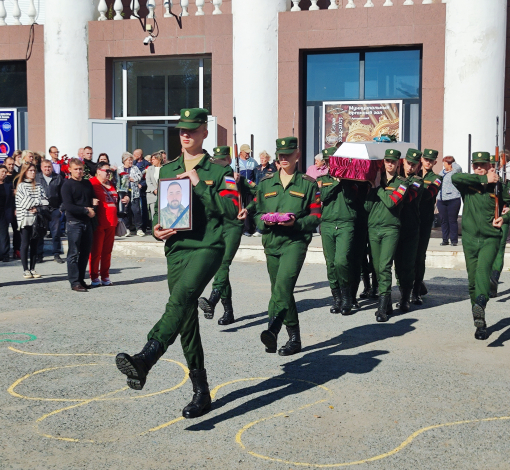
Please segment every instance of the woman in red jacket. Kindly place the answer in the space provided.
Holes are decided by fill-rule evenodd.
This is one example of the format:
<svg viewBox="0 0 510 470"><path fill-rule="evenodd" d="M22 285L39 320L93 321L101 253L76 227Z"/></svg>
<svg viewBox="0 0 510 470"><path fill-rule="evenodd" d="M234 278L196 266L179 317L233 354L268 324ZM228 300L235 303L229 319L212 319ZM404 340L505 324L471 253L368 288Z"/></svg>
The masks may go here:
<svg viewBox="0 0 510 470"><path fill-rule="evenodd" d="M91 282L91 287L108 286L112 285L109 276L109 270L111 262L111 255L113 247L116 227L118 222L117 211L118 201L119 197L114 186L110 181L110 177L112 173L109 163L100 161L97 165L97 175L89 180L93 187L95 193L95 197L100 201L97 210L97 217L98 225L94 232L92 249L89 260L89 271ZM126 205L129 201L129 197L126 197L121 200ZM99 273L101 276L101 281L99 278Z"/></svg>

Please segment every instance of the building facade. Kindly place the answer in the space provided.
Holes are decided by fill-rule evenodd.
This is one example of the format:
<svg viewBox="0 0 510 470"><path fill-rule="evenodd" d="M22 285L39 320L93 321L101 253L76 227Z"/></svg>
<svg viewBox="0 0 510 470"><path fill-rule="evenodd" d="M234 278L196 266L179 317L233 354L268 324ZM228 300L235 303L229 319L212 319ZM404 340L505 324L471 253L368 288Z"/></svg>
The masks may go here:
<svg viewBox="0 0 510 470"><path fill-rule="evenodd" d="M0 0L0 108L18 108L18 144L39 152L57 144L62 154L75 155L78 148L92 143L96 154L105 151L117 162L122 151L140 147L147 153L164 148L172 156L180 151L176 122L181 107L206 107L210 112L208 147L233 144L233 115L237 116L237 143L252 143L256 154L264 149L273 155L277 136L298 135L303 154L301 166L309 166L320 149L347 140L366 140L382 133L390 133L421 148L439 149L441 156L452 155L467 170L469 149L493 152L496 144L496 116L500 116L499 143L502 147L505 109L510 110L510 76L506 70L508 0L211 0L73 0L72 8L63 0Z"/></svg>

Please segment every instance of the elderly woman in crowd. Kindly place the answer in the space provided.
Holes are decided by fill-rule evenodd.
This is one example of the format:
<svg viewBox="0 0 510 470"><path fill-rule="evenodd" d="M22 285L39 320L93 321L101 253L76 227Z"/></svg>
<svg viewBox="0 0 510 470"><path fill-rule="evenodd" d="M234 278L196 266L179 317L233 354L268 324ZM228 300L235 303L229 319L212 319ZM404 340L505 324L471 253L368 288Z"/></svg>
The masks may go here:
<svg viewBox="0 0 510 470"><path fill-rule="evenodd" d="M13 153L12 157L14 160L14 170L17 172L15 173L19 173L22 163L21 164L22 158L22 152L21 150L17 150Z"/></svg>
<svg viewBox="0 0 510 470"><path fill-rule="evenodd" d="M17 223L21 233L21 259L24 272L23 277L26 279L39 278L42 276L35 271L38 243L38 236L32 232L36 221L37 208L41 206L48 206L48 201L41 184L36 183L36 168L33 163L29 163L22 166L20 173L16 178L18 182L17 186L15 199Z"/></svg>
<svg viewBox="0 0 510 470"><path fill-rule="evenodd" d="M22 154L21 155L21 165L25 164L26 163L34 163L34 153L30 150L23 150Z"/></svg>
<svg viewBox="0 0 510 470"><path fill-rule="evenodd" d="M437 207L441 220L442 236L443 240L441 245L449 245L449 239L454 247L458 245L458 216L461 205L461 195L452 182L452 175L456 173L461 173L462 169L455 161L454 157L447 156L442 159L444 168L440 173L443 180L437 199Z"/></svg>
<svg viewBox="0 0 510 470"><path fill-rule="evenodd" d="M93 187L95 195L95 198L99 200L96 213L98 224L94 231L92 248L89 260L89 271L91 282L91 287L108 286L112 285L109 275L109 270L111 262L111 257L118 220L117 213L117 208L119 197L115 188L110 179L113 172L108 162L98 162L96 176L89 179ZM125 205L129 203L129 197L125 195L122 201Z"/></svg>
<svg viewBox="0 0 510 470"><path fill-rule="evenodd" d="M320 176L327 175L329 170L321 152L315 156L315 164L309 167L306 172L307 175L315 179Z"/></svg>
<svg viewBox="0 0 510 470"><path fill-rule="evenodd" d="M155 208L157 201L157 195L159 176L160 169L163 164L163 156L159 151L151 155L151 166L146 169L147 194L147 201L151 223L155 213Z"/></svg>
<svg viewBox="0 0 510 470"><path fill-rule="evenodd" d="M128 152L124 152L122 155L122 162L117 171L117 190L121 196L128 195L130 199L130 202L127 209L129 223L126 225L128 229L134 224L137 235L142 237L146 234L142 230L142 217L140 191L138 184L142 178L142 173L136 165L133 165L134 159L132 154Z"/></svg>
<svg viewBox="0 0 510 470"><path fill-rule="evenodd" d="M277 172L276 167L270 163L271 157L265 150L259 153L259 159L260 163L255 169L255 183L258 185L261 179L265 177L268 173Z"/></svg>

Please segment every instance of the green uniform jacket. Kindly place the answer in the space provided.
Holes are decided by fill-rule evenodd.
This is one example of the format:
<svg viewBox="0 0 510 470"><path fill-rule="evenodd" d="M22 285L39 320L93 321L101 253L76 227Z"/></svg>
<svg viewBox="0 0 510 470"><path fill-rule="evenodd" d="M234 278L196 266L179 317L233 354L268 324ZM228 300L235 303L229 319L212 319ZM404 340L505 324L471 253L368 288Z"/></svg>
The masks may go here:
<svg viewBox="0 0 510 470"><path fill-rule="evenodd" d="M397 175L386 183L386 174L384 173L381 179L381 186L371 189L367 197L365 204L366 211L369 212L368 221L368 227L383 227L401 228L400 214L402 209L402 203L408 191L409 185L408 180Z"/></svg>
<svg viewBox="0 0 510 470"><path fill-rule="evenodd" d="M494 192L495 184L488 184L486 175L481 176L475 174L457 173L452 176L452 182L460 192L464 203L464 207L462 219L462 232L471 236L483 238L490 237L501 237L501 229L492 226L495 214L495 197ZM502 194L504 202L508 205L510 204L509 184L507 183ZM510 219L510 212L503 216L504 223L508 223Z"/></svg>
<svg viewBox="0 0 510 470"><path fill-rule="evenodd" d="M432 171L428 171L423 178L423 183L424 189L420 204L420 214L422 223L433 223L434 217L434 209L438 192L442 183L442 177L436 174Z"/></svg>
<svg viewBox="0 0 510 470"><path fill-rule="evenodd" d="M253 213L256 209L256 198L257 188L256 184L252 181L240 175L240 179L238 185L238 189L241 194L241 199L243 200L247 194L251 194L254 199L250 202L246 208L248 211L248 213ZM243 226L245 221L236 218L232 220L230 219L225 219L225 224L226 228L233 225L238 226Z"/></svg>
<svg viewBox="0 0 510 470"><path fill-rule="evenodd" d="M238 196L237 185L232 183L233 173L229 165L221 159L214 159L206 153L203 158L195 168L200 179L199 183L192 189L192 205L191 209L192 231L179 231L165 242L165 252L167 256L176 251L189 249L212 248L224 249L223 228L223 221L229 219L236 219L238 212ZM160 179L173 178L180 174L185 172L184 158L182 154L181 156L163 166L160 171ZM153 226L158 223L159 192L153 222ZM229 177L228 182L225 177Z"/></svg>
<svg viewBox="0 0 510 470"><path fill-rule="evenodd" d="M413 175L407 178L409 189L403 203L400 216L402 226L401 227L402 231L406 231L410 230L417 231L420 225L420 204L425 190L423 180L422 178L416 175Z"/></svg>
<svg viewBox="0 0 510 470"><path fill-rule="evenodd" d="M257 228L263 235L262 240L266 254L278 254L285 244L297 241L302 241L309 245L313 234L321 219L321 212L320 195L317 184L314 179L300 172L295 172L287 187L283 188L278 171L277 173L269 174L260 181L257 190L257 211L255 217ZM286 227L278 225L268 226L259 218L264 214L273 212L292 213L297 217L293 227Z"/></svg>
<svg viewBox="0 0 510 470"><path fill-rule="evenodd" d="M357 204L358 192L356 182L347 180L339 180L328 174L317 178L317 183L320 190L320 194L322 205L322 214L321 221L326 223L349 222L356 222L359 213Z"/></svg>

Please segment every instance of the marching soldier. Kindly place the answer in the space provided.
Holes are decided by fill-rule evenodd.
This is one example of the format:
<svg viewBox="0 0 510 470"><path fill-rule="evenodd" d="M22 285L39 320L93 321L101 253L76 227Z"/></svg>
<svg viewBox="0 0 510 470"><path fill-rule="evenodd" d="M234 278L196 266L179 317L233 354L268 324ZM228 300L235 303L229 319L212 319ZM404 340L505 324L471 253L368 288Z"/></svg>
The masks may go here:
<svg viewBox="0 0 510 470"><path fill-rule="evenodd" d="M509 230L510 224L504 224L501 228L502 235L496 258L493 265L490 280L490 292L489 297L492 298L498 297L497 296L498 287L500 275L503 269L504 263L504 257ZM495 165L495 156L493 161L493 156L491 156L491 164Z"/></svg>
<svg viewBox="0 0 510 470"><path fill-rule="evenodd" d="M355 283L356 274L354 268L355 261L359 261L356 256L356 233L355 226L359 213L356 206L356 200L358 196L356 181L342 180L327 174L316 178L320 190L322 205L321 230L322 245L327 267L327 275L333 298L333 304L330 309L330 313L341 313L346 316L351 313L359 282L359 272ZM324 159L328 159L337 151L335 146L322 151ZM356 292L352 293L354 284L356 284Z"/></svg>
<svg viewBox="0 0 510 470"><path fill-rule="evenodd" d="M193 187L192 196L192 209L193 231L178 231L162 228L158 222L157 209L153 221L155 238L165 241L165 253L167 260L170 296L164 314L148 334L148 341L140 353L133 356L123 353L117 354L116 361L118 369L127 376L127 385L136 390L142 390L149 372L179 334L194 391L192 400L183 410L184 418L196 418L211 408L211 402L199 329L197 300L219 267L224 253L223 224L224 219L235 219L239 213L237 188L231 169L225 161L212 158L201 147L207 135L207 110L198 108L182 109L178 125L183 153L160 169L160 178L189 178Z"/></svg>
<svg viewBox="0 0 510 470"><path fill-rule="evenodd" d="M469 291L472 307L472 313L476 329L475 338L484 341L488 336L485 319L485 309L489 298L491 270L500 244L502 224L508 224L510 217L510 212L501 217L495 218L495 183L499 182L499 177L490 164L490 154L486 152L475 152L472 156L472 165L474 174L458 173L452 176L452 182L460 192L464 203L462 222L462 242L468 274ZM510 199L507 186L503 194L504 202L508 204Z"/></svg>
<svg viewBox="0 0 510 470"><path fill-rule="evenodd" d="M406 198L403 203L400 216L401 221L400 236L395 256L395 268L396 276L398 280L401 294L401 299L397 305L402 312L408 312L410 308L411 293L414 286L416 257L420 234L420 204L423 191L423 182L422 178L416 175L420 162L422 152L416 149L409 149L403 162L403 175L407 180L409 184L409 190Z"/></svg>
<svg viewBox="0 0 510 470"><path fill-rule="evenodd" d="M434 210L437 195L442 182L441 177L433 172L432 169L436 161L438 154L438 150L425 149L421 158L422 170L422 174L424 189L419 208L420 214L420 233L416 260L415 277L412 295L412 300L415 305L422 305L422 301L421 296L426 294L427 290L424 283L426 252L427 251L434 219Z"/></svg>
<svg viewBox="0 0 510 470"><path fill-rule="evenodd" d="M392 268L393 261L399 238L401 224L400 219L400 214L402 207L402 203L408 191L408 181L397 174L401 152L393 149L386 149L384 163L379 186L376 182L372 183L373 187L368 194L365 207L368 212L368 233L374 266L379 286L379 304L376 314L376 322L388 322L388 316L393 312L391 302Z"/></svg>
<svg viewBox="0 0 510 470"><path fill-rule="evenodd" d="M257 228L262 234L262 241L267 261L267 267L271 283L271 297L268 308L269 324L267 329L261 333L261 341L266 347L266 352L275 354L277 346L277 338L283 324L285 324L290 339L278 352L282 357L298 353L301 349L301 344L298 314L293 294L294 288L304 261L308 246L312 238L312 234L320 223L321 213L320 193L314 179L296 170L297 163L299 156L298 139L294 137L287 137L276 141L280 167L279 171L268 175L260 181L257 190L257 212L255 217ZM262 220L262 216L269 213L290 213L290 220L278 223Z"/></svg>
<svg viewBox="0 0 510 470"><path fill-rule="evenodd" d="M256 186L254 182L242 176L235 174L236 179L242 200L248 199L246 196L250 195L252 202L244 209L240 213L237 218L232 220L228 219L224 220L223 234L225 242L225 252L220 266L214 278L212 289L209 299L201 296L198 301L199 306L204 312L205 319L213 319L215 307L220 299L224 308L224 314L218 321L218 325L229 325L235 321L232 303L232 290L229 278L229 268L238 249L241 241L244 225L244 220L249 212L255 209L256 204L253 200L256 195ZM213 149L215 159L223 159L229 166L231 163L230 146L220 146Z"/></svg>

